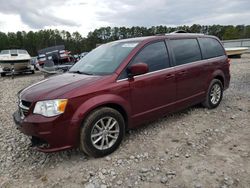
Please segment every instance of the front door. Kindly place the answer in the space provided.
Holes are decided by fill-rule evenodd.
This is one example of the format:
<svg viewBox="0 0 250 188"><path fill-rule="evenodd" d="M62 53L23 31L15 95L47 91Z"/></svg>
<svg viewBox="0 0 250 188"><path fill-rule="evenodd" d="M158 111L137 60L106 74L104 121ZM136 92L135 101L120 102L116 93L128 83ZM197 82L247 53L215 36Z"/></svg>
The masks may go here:
<svg viewBox="0 0 250 188"><path fill-rule="evenodd" d="M147 64L149 68L149 73L137 76L129 80L130 86L131 95L132 115L132 119L135 124L160 116L168 111L168 107L175 101L176 97L176 91L175 72L173 67L170 67L169 55L164 41L158 41L147 45L139 52L129 65L130 65L142 62Z"/></svg>

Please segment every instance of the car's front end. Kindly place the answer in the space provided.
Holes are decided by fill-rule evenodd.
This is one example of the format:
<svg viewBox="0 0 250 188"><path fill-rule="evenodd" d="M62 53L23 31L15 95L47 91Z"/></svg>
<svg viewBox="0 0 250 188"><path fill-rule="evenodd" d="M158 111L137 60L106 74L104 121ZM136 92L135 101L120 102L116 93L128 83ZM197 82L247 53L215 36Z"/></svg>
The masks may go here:
<svg viewBox="0 0 250 188"><path fill-rule="evenodd" d="M71 73L67 73L44 80L21 91L18 95L18 109L13 115L14 121L18 130L31 138L32 146L41 151L46 152L52 152L72 148L77 147L79 143L79 135L80 119L72 118L80 102L85 100L83 92L78 91L74 96L69 93L76 89L85 87L85 92L89 92L87 86L102 78L98 76L90 76Z"/></svg>
<svg viewBox="0 0 250 188"><path fill-rule="evenodd" d="M68 104L68 99L61 99L42 101L31 102L24 99L20 93L18 109L13 115L14 120L16 124L18 130L27 135L31 137L32 146L36 147L39 150L45 152L52 152L66 149L71 148L77 146L77 141L79 129L78 122L77 120L73 120L69 118L65 118L70 111L70 108L68 108L66 113L66 108Z"/></svg>

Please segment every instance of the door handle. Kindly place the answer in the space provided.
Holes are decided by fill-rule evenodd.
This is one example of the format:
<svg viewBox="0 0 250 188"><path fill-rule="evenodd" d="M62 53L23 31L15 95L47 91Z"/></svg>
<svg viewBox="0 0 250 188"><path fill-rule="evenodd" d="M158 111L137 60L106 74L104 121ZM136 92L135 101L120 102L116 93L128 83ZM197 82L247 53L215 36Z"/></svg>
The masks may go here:
<svg viewBox="0 0 250 188"><path fill-rule="evenodd" d="M180 75L184 75L188 72L185 70L179 72L176 74Z"/></svg>
<svg viewBox="0 0 250 188"><path fill-rule="evenodd" d="M174 77L174 74L167 74L166 76L165 74L165 79L170 79Z"/></svg>

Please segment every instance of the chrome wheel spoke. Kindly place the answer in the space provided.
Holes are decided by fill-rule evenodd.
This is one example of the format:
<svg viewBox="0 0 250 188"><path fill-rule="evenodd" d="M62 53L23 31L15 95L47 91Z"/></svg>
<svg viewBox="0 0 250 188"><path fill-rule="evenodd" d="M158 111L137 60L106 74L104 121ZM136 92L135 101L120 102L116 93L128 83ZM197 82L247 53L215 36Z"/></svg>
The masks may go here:
<svg viewBox="0 0 250 188"><path fill-rule="evenodd" d="M111 130L107 132L111 134L114 133L119 133L119 131L117 130Z"/></svg>
<svg viewBox="0 0 250 188"><path fill-rule="evenodd" d="M105 137L102 137L101 145L101 149L103 149L104 145Z"/></svg>
<svg viewBox="0 0 250 188"><path fill-rule="evenodd" d="M105 136L106 146L110 147L109 146L109 143L107 135L106 138Z"/></svg>
<svg viewBox="0 0 250 188"><path fill-rule="evenodd" d="M106 135L109 137L115 139L117 139L117 136L115 136L108 134L110 135Z"/></svg>
<svg viewBox="0 0 250 188"><path fill-rule="evenodd" d="M102 131L104 127L105 129L105 125L103 120L102 118L100 122L102 126Z"/></svg>
<svg viewBox="0 0 250 188"><path fill-rule="evenodd" d="M93 143L95 144L99 142L103 137L104 136L100 136L100 137L96 139Z"/></svg>
<svg viewBox="0 0 250 188"><path fill-rule="evenodd" d="M103 126L101 126L96 123L95 128L96 128L101 131L103 130Z"/></svg>
<svg viewBox="0 0 250 188"><path fill-rule="evenodd" d="M94 138L98 136L101 136L102 134L102 132L98 132L100 133L92 134L91 137Z"/></svg>
<svg viewBox="0 0 250 188"><path fill-rule="evenodd" d="M110 130L114 127L117 122L115 120L108 128L108 130Z"/></svg>
<svg viewBox="0 0 250 188"><path fill-rule="evenodd" d="M212 97L211 100L212 103L214 103L214 97Z"/></svg>
<svg viewBox="0 0 250 188"><path fill-rule="evenodd" d="M108 129L112 120L112 118L109 118L106 124L105 128Z"/></svg>

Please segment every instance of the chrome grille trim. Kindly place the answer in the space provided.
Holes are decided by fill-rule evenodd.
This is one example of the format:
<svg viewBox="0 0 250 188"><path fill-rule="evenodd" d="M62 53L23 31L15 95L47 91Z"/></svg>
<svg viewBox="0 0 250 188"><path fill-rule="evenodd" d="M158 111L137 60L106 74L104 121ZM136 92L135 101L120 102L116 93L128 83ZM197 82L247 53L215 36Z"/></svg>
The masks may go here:
<svg viewBox="0 0 250 188"><path fill-rule="evenodd" d="M31 102L25 101L20 99L19 101L19 105L17 106L19 106L19 110L21 118L22 119L24 119L28 114L31 104ZM30 106L25 106L28 105Z"/></svg>

